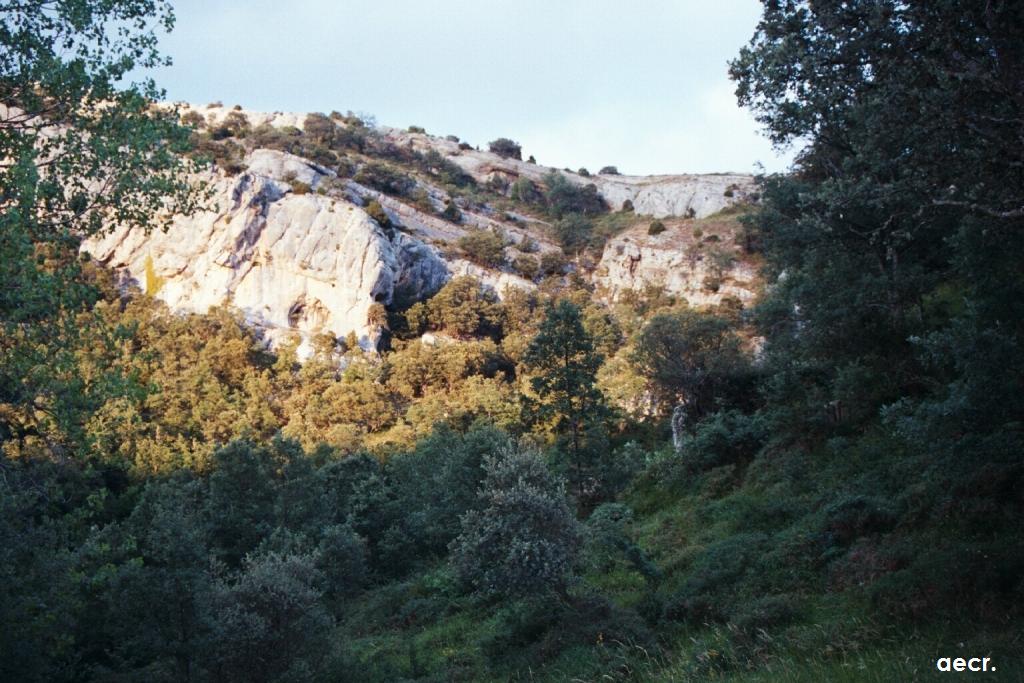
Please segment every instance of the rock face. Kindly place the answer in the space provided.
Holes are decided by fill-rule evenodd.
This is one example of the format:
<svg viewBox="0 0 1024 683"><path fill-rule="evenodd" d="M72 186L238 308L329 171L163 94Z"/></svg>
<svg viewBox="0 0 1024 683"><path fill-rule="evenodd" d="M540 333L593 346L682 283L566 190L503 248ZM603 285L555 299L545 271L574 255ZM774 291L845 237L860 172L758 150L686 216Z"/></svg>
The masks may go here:
<svg viewBox="0 0 1024 683"><path fill-rule="evenodd" d="M756 198L757 190L752 176L745 174L691 174L648 176L608 175L595 174L588 176L514 159L505 159L486 151L460 149L458 142L421 133L412 133L395 129L382 128L387 137L399 147L411 146L421 151L434 150L448 158L481 183L496 175L510 181L523 177L538 183L548 172L556 171L564 175L569 181L579 185L594 184L612 210L619 210L627 199L631 201L637 213L658 218L678 216L706 217L739 202L748 202ZM305 114L278 112L270 113L239 110L253 126L265 124L280 128L287 127L303 129ZM235 110L220 105L207 107L183 105L182 111L194 111L211 122L221 122Z"/></svg>
<svg viewBox="0 0 1024 683"><path fill-rule="evenodd" d="M296 332L308 342L315 333L327 332L339 337L354 331L365 348L376 346L381 330L369 320L373 304L409 303L428 297L454 275L472 275L501 295L508 287L531 288L536 285L507 268L484 268L466 261L455 246L464 235L477 230L496 230L506 238L505 256L509 264L527 250L537 256L559 249L543 219L498 211L487 204L464 203L459 221L446 221L439 215L450 199L442 188L417 180L421 201L386 196L302 158L276 150L254 149L245 160L243 172L233 178L211 170L200 177L212 190L208 211L176 218L166 233L121 228L85 243L83 249L177 311L202 312L224 304L239 309L271 345ZM598 265L576 263L598 286L598 294L612 300L655 284L695 305L716 305L729 296L749 303L759 288L756 265L744 260L734 244L735 221L666 219L667 230L659 235L647 235L648 216L702 218L738 202L756 199L752 177L732 174L655 176L581 175L558 170L573 184L593 183L613 211L629 200L634 206L637 224L609 241ZM496 177L510 182L522 177L537 182L554 169L461 147L456 141L384 128L379 132L395 145L439 152L482 183ZM220 106L184 107L181 112L193 112L213 125L239 113L253 126L304 127L304 113L259 113ZM379 202L393 226L384 229L361 208L372 199ZM696 237L695 223L706 226L708 236Z"/></svg>
<svg viewBox="0 0 1024 683"><path fill-rule="evenodd" d="M167 233L120 229L83 245L96 259L120 271L176 310L203 312L216 305L233 305L273 343L293 330L305 338L322 331L340 336L355 330L364 346L371 347L379 330L367 319L373 303L390 304L397 289L420 299L439 289L450 276L446 265L431 248L399 232L389 236L356 204L313 194L296 194L283 178L294 178L314 188L328 176L328 172L297 157L270 150L257 150L248 158L249 170L231 179L211 174L205 178L213 188L212 210L176 219Z"/></svg>
<svg viewBox="0 0 1024 683"><path fill-rule="evenodd" d="M627 291L639 291L650 285L662 286L667 293L685 298L691 306L719 305L727 296L737 298L744 306L752 302L760 288L757 268L747 260L734 244L730 226L726 222L704 224L700 237L694 237L692 222L682 221L668 224L664 233L651 236L643 226L632 228L609 241L604 250L593 279L608 299L617 300Z"/></svg>
<svg viewBox="0 0 1024 683"><path fill-rule="evenodd" d="M423 151L432 149L448 157L465 171L482 183L497 175L510 182L524 177L538 183L549 172L556 171L577 185L594 184L612 211L619 210L627 200L632 202L636 213L661 218L671 216L686 216L701 218L711 215L739 202L749 202L756 198L757 190L752 176L741 174L695 174L648 176L606 175L597 174L588 176L513 159L505 159L489 152L474 150L460 150L458 143L422 134L388 130L388 136L399 146L411 145Z"/></svg>

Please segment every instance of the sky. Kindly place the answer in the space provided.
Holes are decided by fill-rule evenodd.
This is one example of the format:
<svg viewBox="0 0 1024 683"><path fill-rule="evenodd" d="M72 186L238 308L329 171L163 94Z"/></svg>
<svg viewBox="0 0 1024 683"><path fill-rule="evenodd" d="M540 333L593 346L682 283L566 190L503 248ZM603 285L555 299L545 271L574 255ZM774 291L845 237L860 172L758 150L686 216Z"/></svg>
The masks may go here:
<svg viewBox="0 0 1024 683"><path fill-rule="evenodd" d="M174 64L153 74L171 100L202 104L217 101L258 111L352 111L373 115L379 124L396 127L421 126L434 135L454 134L481 148L498 136L520 141L524 152L547 166L596 169L613 164L623 173L749 172L786 170L793 152L775 152L749 113L737 107L726 64L751 37L761 12L758 0L429 0L175 0L176 27L160 44Z"/></svg>

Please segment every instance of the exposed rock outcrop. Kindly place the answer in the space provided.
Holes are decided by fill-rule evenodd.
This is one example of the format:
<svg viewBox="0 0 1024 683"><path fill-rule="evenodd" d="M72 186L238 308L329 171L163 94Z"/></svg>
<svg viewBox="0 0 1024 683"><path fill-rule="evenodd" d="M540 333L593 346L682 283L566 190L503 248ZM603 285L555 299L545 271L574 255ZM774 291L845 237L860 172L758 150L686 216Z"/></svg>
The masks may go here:
<svg viewBox="0 0 1024 683"><path fill-rule="evenodd" d="M374 345L377 331L367 320L372 303L390 304L397 289L414 298L423 298L442 286L450 276L447 266L430 247L402 233L387 234L356 204L313 194L295 194L284 178L292 177L314 187L329 173L299 158L272 150L257 150L248 158L249 170L233 178L210 174L205 177L212 189L211 210L175 219L167 233L121 228L83 245L96 259L124 273L176 310L203 312L216 305L233 305L273 343L292 330L305 336L326 330L340 336L355 330L365 347Z"/></svg>
<svg viewBox="0 0 1024 683"><path fill-rule="evenodd" d="M485 151L460 149L456 142L421 134L389 130L388 135L398 145L411 145L420 150L433 149L443 154L480 182L485 182L496 174L509 181L524 177L538 183L548 172L557 171L577 185L593 184L612 210L619 210L627 200L631 201L637 213L660 218L670 216L686 216L701 218L714 214L736 203L752 201L756 196L757 190L752 176L743 174L692 174L649 176L601 175L580 176L576 173L513 159L506 159Z"/></svg>
<svg viewBox="0 0 1024 683"><path fill-rule="evenodd" d="M618 300L625 291L641 291L648 285L662 286L667 293L681 297L694 306L718 305L727 297L734 297L744 305L751 303L760 289L758 270L733 243L732 225L726 221L702 223L700 237L694 235L695 224L690 221L668 222L664 233L649 236L645 226L637 226L608 241L594 275L594 281L609 299Z"/></svg>

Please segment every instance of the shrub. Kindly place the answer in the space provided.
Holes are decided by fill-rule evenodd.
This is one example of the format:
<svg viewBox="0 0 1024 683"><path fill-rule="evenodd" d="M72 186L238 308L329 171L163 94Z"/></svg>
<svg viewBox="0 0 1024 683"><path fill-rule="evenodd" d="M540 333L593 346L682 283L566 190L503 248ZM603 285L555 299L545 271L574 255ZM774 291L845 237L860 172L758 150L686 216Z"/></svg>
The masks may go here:
<svg viewBox="0 0 1024 683"><path fill-rule="evenodd" d="M453 279L426 302L425 309L428 326L432 329L439 329L451 334L462 337L471 336L482 336L500 331L500 316L501 310L496 297L492 291L483 287L478 280L469 276L460 276ZM422 317L414 321L410 319L410 326L418 325L422 330ZM406 316L412 319L413 306Z"/></svg>
<svg viewBox="0 0 1024 683"><path fill-rule="evenodd" d="M647 231L648 235L656 236L666 231L666 227L662 221L658 220L654 220L649 225Z"/></svg>
<svg viewBox="0 0 1024 683"><path fill-rule="evenodd" d="M504 262L504 239L493 230L475 230L458 239L458 245L470 260L485 267L500 267Z"/></svg>
<svg viewBox="0 0 1024 683"><path fill-rule="evenodd" d="M540 256L540 274L543 276L556 275L560 275L564 273L567 265L567 261L564 254L558 251L547 251Z"/></svg>
<svg viewBox="0 0 1024 683"><path fill-rule="evenodd" d="M585 167L581 167L577 172L577 174L583 177L590 177L590 172Z"/></svg>
<svg viewBox="0 0 1024 683"><path fill-rule="evenodd" d="M575 517L566 503L564 484L552 475L540 455L531 451L508 449L485 459L486 476L479 495L484 507L480 510L471 510L461 518L462 532L451 544L451 558L458 578L465 587L483 595L531 596L551 592L564 594L572 574L581 535Z"/></svg>
<svg viewBox="0 0 1024 683"><path fill-rule="evenodd" d="M299 195L303 195L309 193L311 189L310 185L304 182L297 180L292 179L290 182L291 189L294 194Z"/></svg>
<svg viewBox="0 0 1024 683"><path fill-rule="evenodd" d="M563 174L553 171L544 176L545 192L545 198L550 212L556 217L560 218L565 215L572 213L584 215L596 215L607 211L607 206L593 184L578 186L567 179Z"/></svg>
<svg viewBox="0 0 1024 683"><path fill-rule="evenodd" d="M445 135L445 140L456 143L459 143L460 141L459 137L455 135Z"/></svg>
<svg viewBox="0 0 1024 683"><path fill-rule="evenodd" d="M514 259L513 268L520 274L527 279L532 280L536 277L539 271L539 265L538 261L535 257L525 254L521 254Z"/></svg>
<svg viewBox="0 0 1024 683"><path fill-rule="evenodd" d="M576 250L586 246L590 239L593 227L589 220L579 214L572 213L565 216L556 221L552 227L553 234L563 248L567 250Z"/></svg>
<svg viewBox="0 0 1024 683"><path fill-rule="evenodd" d="M525 254L531 254L539 251L539 246L536 240L529 236L524 234L521 239L518 246L518 250Z"/></svg>
<svg viewBox="0 0 1024 683"><path fill-rule="evenodd" d="M511 185L510 197L514 200L529 204L539 204L543 202L543 195L534 183L529 179L524 177L520 177Z"/></svg>
<svg viewBox="0 0 1024 683"><path fill-rule="evenodd" d="M621 209L624 212L634 212L634 205L631 199L626 199L623 203Z"/></svg>
<svg viewBox="0 0 1024 683"><path fill-rule="evenodd" d="M703 232L702 228L698 227L694 227L692 231L692 235L695 239L699 239L703 236Z"/></svg>
<svg viewBox="0 0 1024 683"><path fill-rule="evenodd" d="M332 119L321 113L309 113L305 119L303 125L304 134L313 142L317 144L329 146L333 144L336 130L337 132L338 126Z"/></svg>
<svg viewBox="0 0 1024 683"><path fill-rule="evenodd" d="M462 217L462 213L454 201L449 200L446 204L444 210L440 213L441 217L450 222L457 224L461 223Z"/></svg>
<svg viewBox="0 0 1024 683"><path fill-rule="evenodd" d="M465 142L460 142L458 146L458 149L464 151L473 149L472 145L469 144Z"/></svg>
<svg viewBox="0 0 1024 683"><path fill-rule="evenodd" d="M743 605L729 620L741 631L751 634L759 630L786 625L794 619L798 612L795 597L788 595L770 595L752 601Z"/></svg>
<svg viewBox="0 0 1024 683"><path fill-rule="evenodd" d="M392 224L388 215L380 203L376 200L372 200L364 207L364 211L383 228L387 229L392 227Z"/></svg>
<svg viewBox="0 0 1024 683"><path fill-rule="evenodd" d="M537 164L535 157L532 155L530 155L527 160L527 163L533 164Z"/></svg>
<svg viewBox="0 0 1024 683"><path fill-rule="evenodd" d="M619 175L619 172L616 166L611 165L600 168L599 175Z"/></svg>
<svg viewBox="0 0 1024 683"><path fill-rule="evenodd" d="M204 117L196 111L191 110L182 115L181 120L182 124L194 128L203 128L206 124Z"/></svg>
<svg viewBox="0 0 1024 683"><path fill-rule="evenodd" d="M521 146L512 140L507 138L499 138L489 143L489 151L503 158L513 158L518 160L522 160L521 151Z"/></svg>
<svg viewBox="0 0 1024 683"><path fill-rule="evenodd" d="M435 150L431 150L418 157L417 165L422 171L438 178L444 183L458 187L467 187L475 184L475 180L460 167L456 164L445 158Z"/></svg>
<svg viewBox="0 0 1024 683"><path fill-rule="evenodd" d="M354 180L360 184L368 186L392 196L407 196L416 186L416 181L409 176L387 165L375 162L365 164L356 174Z"/></svg>
<svg viewBox="0 0 1024 683"><path fill-rule="evenodd" d="M410 125L407 130L408 133L421 134L426 134L425 128L418 126L414 125Z"/></svg>

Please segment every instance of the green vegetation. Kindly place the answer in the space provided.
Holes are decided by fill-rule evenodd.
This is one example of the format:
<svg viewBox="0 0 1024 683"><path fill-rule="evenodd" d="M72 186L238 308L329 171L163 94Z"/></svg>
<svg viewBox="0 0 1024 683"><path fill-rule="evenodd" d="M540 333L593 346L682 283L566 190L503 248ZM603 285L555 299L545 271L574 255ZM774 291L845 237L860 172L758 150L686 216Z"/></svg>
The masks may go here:
<svg viewBox="0 0 1024 683"><path fill-rule="evenodd" d="M647 231L648 235L654 236L658 235L662 233L667 229L663 222L659 220L655 220L650 223Z"/></svg>
<svg viewBox="0 0 1024 683"><path fill-rule="evenodd" d="M366 182L410 198L424 173L457 187L459 175L436 158L389 146L355 115L310 115L304 131L251 129L236 117L219 132L187 128L148 106L156 90L114 88L134 68L158 64L148 26L172 23L159 3L72 1L11 5L0 23L9 29L0 79L21 107L67 126L53 140L14 120L0 137L0 182L6 199L0 227L0 679L22 681L388 681L403 680L868 681L939 680L936 657L978 654L998 665L989 680L1021 679L1024 478L1021 388L1024 384L1024 238L1019 37L1024 16L1013 3L767 3L759 30L730 67L740 95L778 142L807 141L791 173L762 179L763 208L743 215L742 246L773 282L753 310L725 298L719 307L691 308L657 287L625 292L606 306L577 271L587 249L638 220L631 212L608 213L595 191L554 172L539 186L516 181L508 190L537 211L580 257L572 269L558 249L540 254L537 290L496 293L470 277L454 278L432 297L401 310L372 305L367 322L385 336L379 352L361 350L355 334L310 337L311 358L297 363L298 337L269 352L235 311L173 315L154 297L119 289L115 275L79 253L80 240L117 221L144 225L167 205L186 213L201 199L185 180L188 156L216 150L219 164L262 142L325 160L351 154ZM693 222L694 250L716 278L736 256L715 220ZM481 230L471 248L493 264L507 246L503 235ZM146 259L146 293L161 288L152 260ZM67 157L42 173L55 148ZM382 207L366 208L386 228Z"/></svg>
<svg viewBox="0 0 1024 683"><path fill-rule="evenodd" d="M466 234L458 240L458 245L463 251L468 259L482 266L491 267L501 267L505 261L504 251L505 241L504 236L493 230L476 229Z"/></svg>
<svg viewBox="0 0 1024 683"><path fill-rule="evenodd" d="M513 158L518 160L522 160L522 155L521 146L517 143L507 138L499 138L489 143L488 147L490 152L498 155L503 158Z"/></svg>

